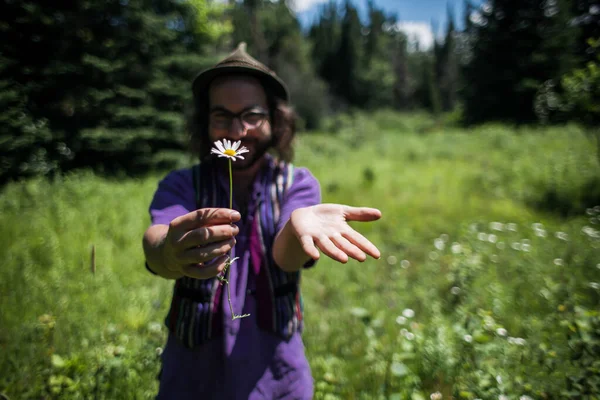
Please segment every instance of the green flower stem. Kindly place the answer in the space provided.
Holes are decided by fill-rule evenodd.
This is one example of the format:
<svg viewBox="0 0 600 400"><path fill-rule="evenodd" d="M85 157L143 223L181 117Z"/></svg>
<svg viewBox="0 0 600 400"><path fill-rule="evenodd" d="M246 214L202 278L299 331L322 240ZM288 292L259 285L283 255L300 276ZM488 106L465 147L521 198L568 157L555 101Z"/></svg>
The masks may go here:
<svg viewBox="0 0 600 400"><path fill-rule="evenodd" d="M225 269L223 277L219 277L220 281L227 285L227 294L230 311L232 316L232 320L246 317L251 314L237 315L235 314L233 308L231 300L230 290L228 276L229 270L231 265L237 258L237 257L232 260L230 256L226 262ZM229 175L230 191L230 195L229 208L233 210L232 200L233 196L232 183L232 160L228 158L229 164Z"/></svg>

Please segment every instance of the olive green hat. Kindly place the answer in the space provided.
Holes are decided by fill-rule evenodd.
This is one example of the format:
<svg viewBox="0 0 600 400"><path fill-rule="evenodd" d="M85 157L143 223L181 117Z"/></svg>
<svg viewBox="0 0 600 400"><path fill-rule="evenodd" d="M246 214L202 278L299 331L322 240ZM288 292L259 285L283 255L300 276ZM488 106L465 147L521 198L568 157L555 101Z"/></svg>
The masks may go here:
<svg viewBox="0 0 600 400"><path fill-rule="evenodd" d="M238 45L237 49L224 59L212 67L199 73L194 79L192 83L192 90L195 97L200 98L207 95L209 86L213 79L221 75L238 73L252 75L259 79L266 89L271 91L277 97L289 103L289 94L286 85L276 74L263 64L246 53L246 43L243 42Z"/></svg>

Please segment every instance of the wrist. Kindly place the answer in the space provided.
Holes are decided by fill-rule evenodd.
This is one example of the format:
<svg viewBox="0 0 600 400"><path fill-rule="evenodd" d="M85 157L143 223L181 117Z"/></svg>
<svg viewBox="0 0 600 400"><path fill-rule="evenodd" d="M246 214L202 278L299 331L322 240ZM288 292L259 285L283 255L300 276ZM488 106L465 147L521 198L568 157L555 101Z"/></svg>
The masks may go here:
<svg viewBox="0 0 600 400"><path fill-rule="evenodd" d="M167 225L153 225L145 232L143 240L143 247L146 259L146 268L151 272L164 278L171 279L178 279L184 275L180 272L170 268L165 246L168 229Z"/></svg>

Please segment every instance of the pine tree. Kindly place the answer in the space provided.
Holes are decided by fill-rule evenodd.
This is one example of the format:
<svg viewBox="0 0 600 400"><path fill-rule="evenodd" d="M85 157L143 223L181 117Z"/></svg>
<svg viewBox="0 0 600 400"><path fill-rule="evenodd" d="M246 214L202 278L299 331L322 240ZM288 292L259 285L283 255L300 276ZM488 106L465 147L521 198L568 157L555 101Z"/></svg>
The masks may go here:
<svg viewBox="0 0 600 400"><path fill-rule="evenodd" d="M190 4L165 0L127 0L100 2L79 0L54 3L35 3L6 2L0 23L3 35L0 65L0 84L8 90L0 101L7 105L0 113L0 119L14 121L14 113L24 116L4 129L0 135L3 142L20 142L3 155L2 165L11 165L1 171L2 181L19 176L88 167L106 171L141 172L165 162L171 166L175 159L168 152L180 152L186 147L186 135L183 128L183 111L190 98L189 81L202 65L201 47L206 35L198 32L192 20L196 11Z"/></svg>
<svg viewBox="0 0 600 400"><path fill-rule="evenodd" d="M366 29L366 35L365 46L362 65L359 80L365 100L365 106L369 108L386 107L392 107L394 100L394 86L395 82L393 49L394 35L393 27L396 25L396 19L393 15L388 15L381 9L376 8L373 1L369 0L368 5L368 12L369 20Z"/></svg>
<svg viewBox="0 0 600 400"><path fill-rule="evenodd" d="M321 8L318 22L311 26L308 35L312 47L311 56L317 72L320 77L331 85L336 77L339 65L336 60L339 45L341 29L341 18L338 11L338 7L334 0L331 0Z"/></svg>
<svg viewBox="0 0 600 400"><path fill-rule="evenodd" d="M336 59L337 63L337 73L332 83L333 88L335 93L351 105L359 107L364 106L366 100L363 94L360 79L362 60L362 27L357 10L349 0L346 0L344 7L344 15L341 22L341 29L339 46Z"/></svg>
<svg viewBox="0 0 600 400"><path fill-rule="evenodd" d="M493 0L483 5L480 9L467 16L470 22L467 26L467 33L473 41L472 56L464 71L468 81L464 93L466 121L472 123L493 120L511 121L521 123L534 122L536 118L533 105L536 92L546 80L555 79L572 68L574 60L572 45L574 29L569 23L569 8L566 0Z"/></svg>
<svg viewBox="0 0 600 400"><path fill-rule="evenodd" d="M437 38L434 43L435 65L435 76L440 98L440 108L445 111L450 111L454 109L457 103L458 83L458 63L455 40L455 30L453 13L448 7L448 25L446 29L446 34L443 43L438 43Z"/></svg>

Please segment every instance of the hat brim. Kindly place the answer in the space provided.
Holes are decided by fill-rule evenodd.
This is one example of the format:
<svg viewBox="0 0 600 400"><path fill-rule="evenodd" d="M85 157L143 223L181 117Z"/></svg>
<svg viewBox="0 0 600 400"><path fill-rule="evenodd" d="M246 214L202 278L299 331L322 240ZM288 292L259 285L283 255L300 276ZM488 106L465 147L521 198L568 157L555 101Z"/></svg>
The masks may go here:
<svg viewBox="0 0 600 400"><path fill-rule="evenodd" d="M202 98L208 96L208 90L211 83L214 79L220 76L238 74L254 76L265 86L265 89L270 91L273 95L289 103L290 97L287 88L283 81L277 77L253 68L241 66L217 66L199 73L194 79L192 83L192 90L195 98Z"/></svg>

